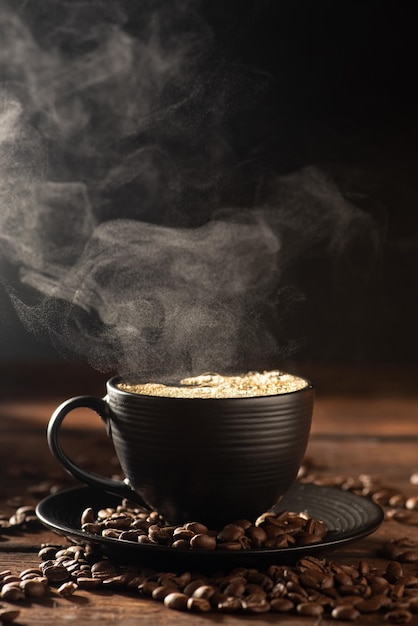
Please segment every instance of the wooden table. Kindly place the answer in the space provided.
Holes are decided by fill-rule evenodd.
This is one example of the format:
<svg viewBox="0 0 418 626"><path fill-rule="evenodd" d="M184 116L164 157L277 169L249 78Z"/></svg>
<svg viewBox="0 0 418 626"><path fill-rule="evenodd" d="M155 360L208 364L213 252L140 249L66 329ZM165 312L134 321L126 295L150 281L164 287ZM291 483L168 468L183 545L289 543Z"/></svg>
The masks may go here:
<svg viewBox="0 0 418 626"><path fill-rule="evenodd" d="M316 381L317 397L307 458L313 463L313 473L327 481L337 476L356 477L362 474L377 476L384 486L389 486L408 496L418 495L418 486L411 483L410 476L418 470L418 396L417 371L413 368L357 368L307 365L301 372ZM0 510L6 517L13 514L18 506L34 504L52 490L75 485L51 456L46 444L45 429L52 410L67 397L83 394L104 395L104 377L81 365L17 365L2 369L2 386L0 398L0 467L2 479L0 490ZM306 617L268 613L256 615L181 612L167 609L164 605L131 592L78 590L69 598L62 597L53 589L46 597L13 603L1 601L0 611L13 607L21 610L15 623L45 626L60 623L133 625L144 624L194 625L213 623L244 624L272 624L278 622L298 625L341 622L327 617ZM99 419L87 411L78 411L69 419L66 428L65 445L74 458L99 472L118 470L109 460L115 457ZM407 537L418 545L418 512L412 512L408 523L391 518L385 520L380 528L371 535L326 556L336 564L356 564L365 559L375 567L385 569L388 559L381 556L382 545L391 540ZM27 568L39 566L39 545L46 543L68 545L63 538L43 528L34 527L0 534L0 571L9 570L16 574ZM383 612L376 614L362 614L357 622L371 624L383 623ZM418 563L403 564L404 571L418 576ZM418 625L418 615L414 615L409 623Z"/></svg>

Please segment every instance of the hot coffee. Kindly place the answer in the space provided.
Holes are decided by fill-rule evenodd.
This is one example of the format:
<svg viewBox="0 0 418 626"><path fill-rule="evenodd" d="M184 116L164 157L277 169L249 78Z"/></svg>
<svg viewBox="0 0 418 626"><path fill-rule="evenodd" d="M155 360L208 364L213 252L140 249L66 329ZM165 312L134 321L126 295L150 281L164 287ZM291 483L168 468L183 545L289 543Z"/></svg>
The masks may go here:
<svg viewBox="0 0 418 626"><path fill-rule="evenodd" d="M118 386L120 390L143 395L164 397L187 398L238 398L268 396L293 392L308 386L306 380L281 371L274 371L254 372L238 375L203 374L195 377L184 378L177 383L173 384L151 383L139 383L121 382Z"/></svg>

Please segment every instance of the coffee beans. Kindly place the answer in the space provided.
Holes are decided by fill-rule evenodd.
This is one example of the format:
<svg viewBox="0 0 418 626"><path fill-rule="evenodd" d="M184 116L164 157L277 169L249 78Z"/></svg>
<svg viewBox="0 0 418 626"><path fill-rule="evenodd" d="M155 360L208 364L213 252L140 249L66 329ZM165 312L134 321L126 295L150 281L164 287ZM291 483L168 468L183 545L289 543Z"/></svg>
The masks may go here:
<svg viewBox="0 0 418 626"><path fill-rule="evenodd" d="M298 477L300 482L309 483L320 485L337 487L371 499L382 507L385 507L385 515L387 519L392 519L405 524L418 525L418 495L408 496L397 488L383 484L379 476L375 476L368 474L361 474L355 477L349 476L334 476L328 473L320 473L316 472L313 464L308 458L302 465L299 471ZM409 478L409 482L413 485L418 485L418 472L413 472Z"/></svg>
<svg viewBox="0 0 418 626"><path fill-rule="evenodd" d="M151 512L131 505L124 500L121 505L115 508L100 509L95 516L90 506L81 513L81 528L86 532L120 540L168 546L174 549L209 550L222 550L231 551L270 548L278 549L296 545L305 546L321 542L327 533L327 529L324 523L303 513L285 512L278 514L269 512L262 515L254 522L244 519L225 525L222 529L212 530L197 521L187 523L181 526L166 526L156 512Z"/></svg>
<svg viewBox="0 0 418 626"><path fill-rule="evenodd" d="M169 608L176 610L186 610L189 598L186 594L179 592L173 592L164 597L164 605Z"/></svg>
<svg viewBox="0 0 418 626"><path fill-rule="evenodd" d="M233 613L254 615L272 612L307 618L307 623L331 620L352 622L377 618L379 623L407 624L418 616L418 545L408 537L392 539L382 546L379 555L385 561L377 568L374 561L361 560L357 563L335 563L329 560L305 555L294 565L273 565L263 571L253 568L238 567L230 571L208 575L196 572L162 572L146 570L114 562L95 549L79 545L65 547L46 545L39 550L40 566L26 569L17 574L7 568L0 573L0 599L11 603L30 602L50 596L66 598L74 594L96 590L135 593L176 611ZM165 525L156 512L151 513L123 500L120 506L95 511L89 506L82 514L80 522L86 532L114 537L119 540L168 546L173 549L202 550L246 550L303 545L322 541L327 530L322 522L299 513L285 512L279 515L265 513L256 520L236 520L220 529L213 530L196 521L177 527ZM373 499L385 507L386 518L404 524L417 523L417 499L381 484L377 478L369 475L328 477L317 475L309 468L301 471L301 481L333 485ZM20 511L3 519L3 523L27 524L19 527L26 530L32 509L21 505ZM0 623L15 620L19 611L0 607Z"/></svg>
<svg viewBox="0 0 418 626"><path fill-rule="evenodd" d="M17 530L29 530L34 527L39 527L39 522L34 509L32 506L19 506L11 516L1 515L0 518L0 534L9 534L14 532Z"/></svg>
<svg viewBox="0 0 418 626"><path fill-rule="evenodd" d="M19 610L11 609L0 609L0 622L3 623L10 623L12 622L19 616L20 612Z"/></svg>
<svg viewBox="0 0 418 626"><path fill-rule="evenodd" d="M228 572L203 575L196 572L159 572L116 563L96 550L76 545L61 549L51 546L44 547L39 551L40 563L39 568L28 568L16 575L8 569L0 573L1 597L11 602L40 598L56 593L65 599L80 590L101 589L114 590L118 593L125 591L162 603L169 609L202 613L213 611L254 615L267 613L288 614L317 619L324 618L350 622L372 615L378 615L381 622L392 624L407 624L418 611L418 578L415 565L403 564L404 552L415 553L418 548L411 540L406 538L386 543L381 554L392 555L378 568L363 559L356 564L339 563L323 558L304 556L294 565L272 565L263 571L253 568L237 567ZM230 540L229 532L238 533L236 529L227 528L223 537Z"/></svg>

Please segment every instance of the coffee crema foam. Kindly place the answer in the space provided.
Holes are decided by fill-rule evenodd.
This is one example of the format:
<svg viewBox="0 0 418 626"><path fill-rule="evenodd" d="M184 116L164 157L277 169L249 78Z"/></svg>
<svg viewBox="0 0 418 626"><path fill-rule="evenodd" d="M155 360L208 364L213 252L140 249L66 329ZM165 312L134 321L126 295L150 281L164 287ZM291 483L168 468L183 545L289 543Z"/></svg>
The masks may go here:
<svg viewBox="0 0 418 626"><path fill-rule="evenodd" d="M120 383L116 386L121 390L142 395L178 398L239 398L267 396L289 393L308 387L307 381L299 377L280 371L249 372L241 375L224 375L208 373L193 377L184 378L176 384L170 385L149 382L147 383L133 384L126 382Z"/></svg>

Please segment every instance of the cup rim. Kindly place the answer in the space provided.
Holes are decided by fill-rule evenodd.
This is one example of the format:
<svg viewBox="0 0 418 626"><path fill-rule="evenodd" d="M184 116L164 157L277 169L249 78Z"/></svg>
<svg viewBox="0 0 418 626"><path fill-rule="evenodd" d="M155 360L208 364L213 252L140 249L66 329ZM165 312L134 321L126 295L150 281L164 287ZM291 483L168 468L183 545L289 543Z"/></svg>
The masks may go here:
<svg viewBox="0 0 418 626"><path fill-rule="evenodd" d="M160 402L165 401L175 402L210 403L230 402L251 401L268 401L274 398L285 398L315 390L315 386L313 382L307 378L297 374L293 374L307 383L299 389L282 393L251 396L229 397L205 397L186 397L164 396L145 394L139 394L117 387L117 383L128 380L130 375L117 375L110 378L107 382L107 387L122 397L129 398L139 398L148 401L150 400Z"/></svg>

